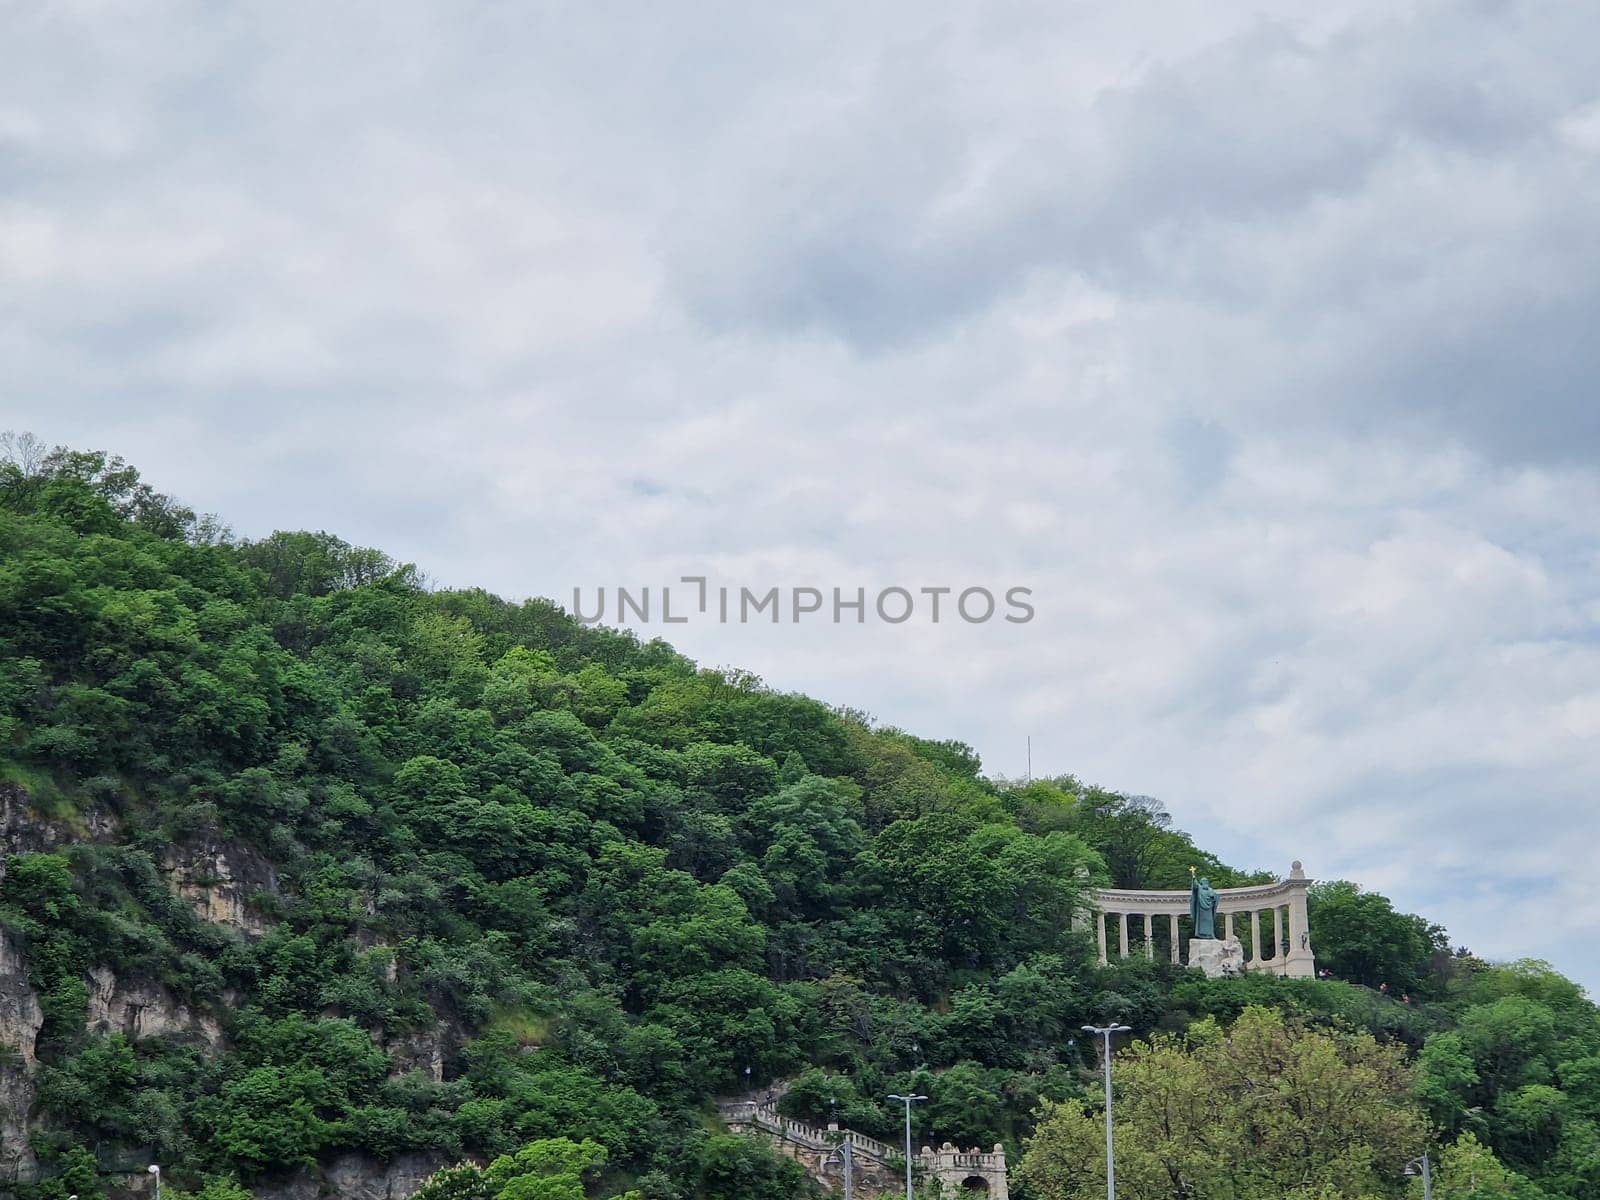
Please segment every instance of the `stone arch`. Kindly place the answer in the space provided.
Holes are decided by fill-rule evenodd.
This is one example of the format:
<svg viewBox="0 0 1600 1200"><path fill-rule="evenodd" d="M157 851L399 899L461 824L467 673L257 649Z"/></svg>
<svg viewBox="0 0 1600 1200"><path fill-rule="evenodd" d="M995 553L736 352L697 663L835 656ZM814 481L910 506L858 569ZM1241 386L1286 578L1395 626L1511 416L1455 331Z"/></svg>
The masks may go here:
<svg viewBox="0 0 1600 1200"><path fill-rule="evenodd" d="M960 1149L947 1141L936 1150L924 1147L917 1159L925 1175L937 1179L943 1190L942 1194L966 1200L1008 1200L1007 1171L1003 1145L996 1144L991 1151L981 1151L976 1148Z"/></svg>

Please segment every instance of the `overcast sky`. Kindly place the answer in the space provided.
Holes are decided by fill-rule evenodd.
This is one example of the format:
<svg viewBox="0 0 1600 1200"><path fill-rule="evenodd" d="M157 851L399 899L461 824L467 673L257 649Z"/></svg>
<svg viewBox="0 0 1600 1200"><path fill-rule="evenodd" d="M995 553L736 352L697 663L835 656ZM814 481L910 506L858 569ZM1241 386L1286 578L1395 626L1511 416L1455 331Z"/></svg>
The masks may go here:
<svg viewBox="0 0 1600 1200"><path fill-rule="evenodd" d="M125 455L156 484L250 535L320 527L416 562L438 585L484 585L513 597L660 585L694 573L734 587L1031 587L1037 616L1027 624L960 622L639 625L711 665L733 665L927 736L968 740L997 774L1057 773L1161 798L1200 842L1242 865L1352 878L1448 924L1456 940L1490 956L1543 956L1600 991L1600 556L1600 7L1582 3L982 3L958 12L924 4L94 4L0 0L0 426Z"/></svg>

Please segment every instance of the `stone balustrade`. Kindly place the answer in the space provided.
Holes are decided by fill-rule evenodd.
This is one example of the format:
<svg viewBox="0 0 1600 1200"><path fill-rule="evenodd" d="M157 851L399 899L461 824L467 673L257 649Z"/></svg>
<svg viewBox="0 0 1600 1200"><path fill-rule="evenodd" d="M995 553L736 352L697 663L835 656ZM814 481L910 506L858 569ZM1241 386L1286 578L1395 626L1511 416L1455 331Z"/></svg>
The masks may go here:
<svg viewBox="0 0 1600 1200"><path fill-rule="evenodd" d="M993 1152L985 1152L974 1150L958 1150L946 1142L939 1151L925 1146L920 1151L919 1160L948 1160L950 1165L983 1170L1003 1168L1005 1164L1004 1150L998 1144Z"/></svg>
<svg viewBox="0 0 1600 1200"><path fill-rule="evenodd" d="M776 1135L788 1141L816 1150L829 1150L846 1141L850 1142L857 1152L887 1164L902 1156L903 1152L857 1131L845 1129L823 1129L781 1114L774 1109L749 1102L721 1104L721 1117L730 1128L753 1127Z"/></svg>
<svg viewBox="0 0 1600 1200"><path fill-rule="evenodd" d="M1315 961L1311 946L1306 896L1311 882L1297 860L1288 876L1275 883L1217 890L1217 935L1223 944L1241 947L1241 969L1292 977L1315 977ZM1114 921L1117 952L1123 959L1131 956L1135 936L1145 957L1154 959L1158 941L1165 941L1165 953L1175 965L1188 960L1179 954L1189 920L1190 892L1101 889L1089 893L1093 909L1081 915L1078 925L1095 924L1100 963L1109 962L1108 922ZM1248 947L1240 939L1240 922L1248 922ZM1130 920L1139 922L1139 927L1130 928Z"/></svg>
<svg viewBox="0 0 1600 1200"><path fill-rule="evenodd" d="M923 1146L917 1158L917 1163L926 1176L939 1180L943 1188L943 1195L971 1195L975 1193L987 1196L991 1200L1008 1200L1008 1181L1006 1160L1003 1147L997 1143L991 1152L961 1150L947 1142L936 1150Z"/></svg>
<svg viewBox="0 0 1600 1200"><path fill-rule="evenodd" d="M831 1126L825 1130L786 1116L753 1101L719 1102L720 1115L731 1131L743 1133L759 1132L777 1139L779 1147L806 1166L815 1179L831 1186L833 1181L827 1156L845 1141L852 1145L858 1168L875 1175L876 1186L865 1188L867 1194L883 1195L889 1191L890 1173L904 1169L903 1150L858 1132ZM992 1200L1007 1200L1007 1168L1003 1146L995 1145L992 1151L961 1150L946 1142L938 1149L922 1147L913 1164L922 1177L938 1179L949 1194L981 1191Z"/></svg>

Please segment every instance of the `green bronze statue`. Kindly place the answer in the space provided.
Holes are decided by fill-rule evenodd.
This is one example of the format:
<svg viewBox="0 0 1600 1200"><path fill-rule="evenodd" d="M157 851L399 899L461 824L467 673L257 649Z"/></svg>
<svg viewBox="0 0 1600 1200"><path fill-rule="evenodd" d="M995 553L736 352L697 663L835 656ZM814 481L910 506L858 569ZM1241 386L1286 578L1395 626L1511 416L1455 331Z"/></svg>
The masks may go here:
<svg viewBox="0 0 1600 1200"><path fill-rule="evenodd" d="M1194 878L1196 869L1191 866L1191 906L1192 938L1212 940L1216 938L1215 928L1218 894L1210 885L1208 878Z"/></svg>

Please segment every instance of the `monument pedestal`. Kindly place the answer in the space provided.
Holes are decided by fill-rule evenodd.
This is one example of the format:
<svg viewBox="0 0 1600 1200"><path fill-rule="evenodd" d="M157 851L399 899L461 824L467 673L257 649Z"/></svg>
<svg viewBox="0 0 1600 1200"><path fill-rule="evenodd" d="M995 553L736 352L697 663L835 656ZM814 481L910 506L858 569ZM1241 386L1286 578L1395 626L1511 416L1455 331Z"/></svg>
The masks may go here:
<svg viewBox="0 0 1600 1200"><path fill-rule="evenodd" d="M1290 978L1316 978L1315 958L1308 946L1290 951L1285 960L1283 975Z"/></svg>
<svg viewBox="0 0 1600 1200"><path fill-rule="evenodd" d="M1245 962L1241 943L1237 940L1209 939L1192 938L1189 943L1189 966L1201 969L1209 979L1244 974Z"/></svg>

